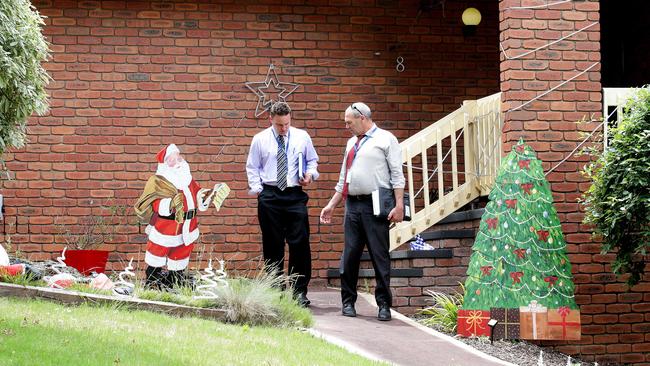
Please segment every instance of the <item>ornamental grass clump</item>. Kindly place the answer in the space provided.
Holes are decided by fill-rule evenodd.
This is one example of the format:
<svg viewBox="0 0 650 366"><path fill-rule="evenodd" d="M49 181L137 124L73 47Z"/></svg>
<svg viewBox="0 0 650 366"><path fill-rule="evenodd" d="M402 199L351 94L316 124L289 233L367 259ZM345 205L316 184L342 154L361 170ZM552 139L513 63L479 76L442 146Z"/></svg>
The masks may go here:
<svg viewBox="0 0 650 366"><path fill-rule="evenodd" d="M282 290L283 285L291 281L288 276L277 276L261 269L252 279L243 277L229 280L229 287L219 287L216 292L219 297L217 301L217 307L226 311L226 321L235 323L257 325L268 325L284 327L308 327L313 323L309 310L300 307L292 297L292 289Z"/></svg>
<svg viewBox="0 0 650 366"><path fill-rule="evenodd" d="M463 286L461 283L461 291L450 294L428 290L424 292L431 297L430 299L433 303L433 305L419 311L419 314L427 316L419 321L423 324L440 330L449 333L455 333L457 325L457 319L458 309L462 307L465 291Z"/></svg>
<svg viewBox="0 0 650 366"><path fill-rule="evenodd" d="M637 90L627 102L620 124L611 130L612 137L604 153L596 146L587 150L598 159L585 166L584 173L593 183L583 196L585 208L585 223L593 225L593 231L596 237L602 239L602 253L615 252L616 256L611 269L618 274L630 274L627 283L633 285L639 282L645 267L645 257L650 241L650 87L646 86Z"/></svg>

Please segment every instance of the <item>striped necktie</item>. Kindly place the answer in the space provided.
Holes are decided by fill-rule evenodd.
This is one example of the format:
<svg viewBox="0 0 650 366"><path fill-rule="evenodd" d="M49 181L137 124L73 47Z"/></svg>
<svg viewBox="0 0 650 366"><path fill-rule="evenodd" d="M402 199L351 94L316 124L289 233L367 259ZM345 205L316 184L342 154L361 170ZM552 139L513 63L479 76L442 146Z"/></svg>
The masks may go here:
<svg viewBox="0 0 650 366"><path fill-rule="evenodd" d="M287 157L285 147L285 143L284 139L282 135L278 135L277 138L278 145L277 156L277 187L283 190L287 187L287 171L288 173Z"/></svg>

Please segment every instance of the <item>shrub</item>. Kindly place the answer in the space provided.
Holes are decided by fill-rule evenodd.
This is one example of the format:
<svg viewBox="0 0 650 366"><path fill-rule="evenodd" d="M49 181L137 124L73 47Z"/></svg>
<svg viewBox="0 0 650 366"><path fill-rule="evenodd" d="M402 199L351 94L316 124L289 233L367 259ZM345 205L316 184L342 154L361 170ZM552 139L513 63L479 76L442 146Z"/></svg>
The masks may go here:
<svg viewBox="0 0 650 366"><path fill-rule="evenodd" d="M632 285L638 283L644 270L646 250L650 242L650 87L645 87L638 90L629 100L624 110L622 121L612 132L613 136L609 147L602 153L596 153L597 160L586 166L584 172L593 182L584 195L583 200L586 210L585 222L594 226L594 234L602 239L602 252L616 251L616 258L611 266L614 273L621 274L630 273L628 284ZM592 148L588 152L595 153L596 149Z"/></svg>
<svg viewBox="0 0 650 366"><path fill-rule="evenodd" d="M229 281L230 287L219 287L217 293L219 297L217 307L226 311L226 319L230 322L255 325L294 326L308 327L313 323L309 310L300 307L293 298L291 289L281 290L282 285L289 282L287 276L277 276L262 269L254 278L239 278Z"/></svg>
<svg viewBox="0 0 650 366"><path fill-rule="evenodd" d="M419 311L419 314L427 316L427 317L419 321L423 324L437 328L445 332L452 333L456 332L458 308L462 307L465 289L461 283L461 291L450 294L443 293L430 290L426 290L425 293L431 296L432 306L426 308Z"/></svg>
<svg viewBox="0 0 650 366"><path fill-rule="evenodd" d="M26 139L26 120L34 112L41 114L45 113L48 108L47 94L45 90L49 77L40 63L49 57L48 45L41 32L41 26L44 24L41 17L28 0L1 0L0 5L0 156L6 149L23 147Z"/></svg>

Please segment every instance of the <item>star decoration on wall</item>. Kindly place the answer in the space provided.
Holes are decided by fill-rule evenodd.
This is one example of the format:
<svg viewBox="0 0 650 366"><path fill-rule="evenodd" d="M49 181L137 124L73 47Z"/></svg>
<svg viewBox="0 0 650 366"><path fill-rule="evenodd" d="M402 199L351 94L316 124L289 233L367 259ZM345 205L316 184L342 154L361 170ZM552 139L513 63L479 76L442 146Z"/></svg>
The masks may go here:
<svg viewBox="0 0 650 366"><path fill-rule="evenodd" d="M298 84L286 82L280 82L276 73L274 65L271 63L267 72L265 81L259 82L246 82L245 85L249 89L258 97L258 101L255 112L255 117L258 117L271 108L273 104L279 101L285 102L287 97L301 86Z"/></svg>

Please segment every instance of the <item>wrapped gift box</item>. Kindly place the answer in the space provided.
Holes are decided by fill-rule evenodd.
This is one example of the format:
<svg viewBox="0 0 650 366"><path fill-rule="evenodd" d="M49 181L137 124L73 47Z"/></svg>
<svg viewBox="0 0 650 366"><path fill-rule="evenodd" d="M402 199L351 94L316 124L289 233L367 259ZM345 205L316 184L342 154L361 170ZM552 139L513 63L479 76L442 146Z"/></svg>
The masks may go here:
<svg viewBox="0 0 650 366"><path fill-rule="evenodd" d="M548 327L548 309L537 303L538 302L534 300L527 306L520 307L520 335L521 339L533 340L548 339L547 329Z"/></svg>
<svg viewBox="0 0 650 366"><path fill-rule="evenodd" d="M515 308L490 308L490 314L491 318L497 320L498 322L493 331L494 333L494 339L520 339L520 310Z"/></svg>
<svg viewBox="0 0 650 366"><path fill-rule="evenodd" d="M551 309L548 313L548 339L559 340L581 340L580 310L572 310L567 307L561 307L558 309Z"/></svg>
<svg viewBox="0 0 650 366"><path fill-rule="evenodd" d="M490 319L490 312L482 310L466 310L458 309L458 334L465 337L478 336L490 336L490 329L487 324Z"/></svg>

